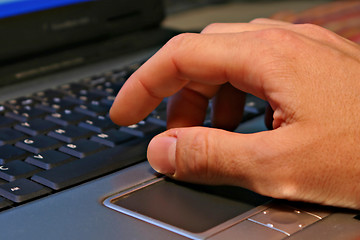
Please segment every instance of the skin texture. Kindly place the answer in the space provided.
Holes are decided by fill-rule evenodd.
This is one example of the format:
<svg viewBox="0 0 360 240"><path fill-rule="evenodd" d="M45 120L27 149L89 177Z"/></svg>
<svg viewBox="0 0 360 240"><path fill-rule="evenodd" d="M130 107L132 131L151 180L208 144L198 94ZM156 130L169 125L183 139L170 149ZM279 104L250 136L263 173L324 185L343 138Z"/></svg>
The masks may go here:
<svg viewBox="0 0 360 240"><path fill-rule="evenodd" d="M270 197L360 209L360 130L358 126L360 103L360 48L355 44L323 28L311 24L295 25L268 19L256 19L249 23L213 24L205 28L201 34L181 34L172 39L130 77L119 93L110 111L111 120L120 125L133 124L143 119L166 97L171 96L168 108L168 130L152 139L148 149L148 160L155 170L178 180L216 185L223 184L238 185ZM274 130L245 135L229 131L239 124L241 117L245 91L268 101L273 110L272 123ZM202 124L209 99L214 99L213 125L219 129L198 127Z"/></svg>

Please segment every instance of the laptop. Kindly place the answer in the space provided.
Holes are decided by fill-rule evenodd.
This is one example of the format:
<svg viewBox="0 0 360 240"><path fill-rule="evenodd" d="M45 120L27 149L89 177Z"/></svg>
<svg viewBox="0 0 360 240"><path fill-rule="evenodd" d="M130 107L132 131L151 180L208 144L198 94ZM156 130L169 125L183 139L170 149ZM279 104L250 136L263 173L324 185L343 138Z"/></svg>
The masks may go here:
<svg viewBox="0 0 360 240"><path fill-rule="evenodd" d="M205 186L173 181L154 172L146 160L146 147L152 136L166 129L166 100L144 120L131 126L121 127L113 125L108 116L108 110L117 92L129 76L166 41L176 33L171 30L161 28L160 24L164 16L164 6L161 0L139 0L133 1L114 0L0 0L0 125L0 239L213 239L360 239L360 212L309 204L271 199L239 187L227 186ZM243 121L236 131L246 133L265 130L262 120L266 102L248 95Z"/></svg>

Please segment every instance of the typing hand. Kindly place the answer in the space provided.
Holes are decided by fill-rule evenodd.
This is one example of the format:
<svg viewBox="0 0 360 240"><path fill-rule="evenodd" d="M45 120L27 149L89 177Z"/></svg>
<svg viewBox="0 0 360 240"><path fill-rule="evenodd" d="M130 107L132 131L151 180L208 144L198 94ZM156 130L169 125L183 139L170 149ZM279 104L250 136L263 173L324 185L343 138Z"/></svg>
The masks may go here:
<svg viewBox="0 0 360 240"><path fill-rule="evenodd" d="M360 208L360 129L358 125L360 117L360 56L360 49L357 45L322 28L312 25L294 25L267 19L258 19L246 24L213 24L204 29L201 34L182 34L172 39L131 76L119 93L110 112L113 121L121 125L133 124L143 119L166 97L172 96L169 103L168 116L169 130L155 137L148 146L148 160L155 170L179 180L210 184L228 184L241 186L270 197L354 208ZM245 135L228 131L239 124L245 91L268 101L273 109L273 124L274 130ZM200 127L190 127L202 124L208 102L213 97L214 103L213 125L227 130Z"/></svg>

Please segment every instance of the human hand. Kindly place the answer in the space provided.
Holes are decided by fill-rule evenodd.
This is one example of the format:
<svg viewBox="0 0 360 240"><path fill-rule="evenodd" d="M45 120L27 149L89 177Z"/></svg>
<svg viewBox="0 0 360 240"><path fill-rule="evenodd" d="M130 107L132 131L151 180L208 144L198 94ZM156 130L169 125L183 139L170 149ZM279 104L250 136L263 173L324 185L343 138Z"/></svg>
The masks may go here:
<svg viewBox="0 0 360 240"><path fill-rule="evenodd" d="M110 116L115 123L122 125L133 124L143 119L166 97L172 96L168 108L168 124L169 130L155 137L148 146L148 160L155 170L178 180L209 184L227 184L241 186L267 196L284 199L317 203L352 208L360 208L360 129L357 125L360 118L360 81L360 49L357 45L322 28L312 25L294 25L267 19L258 19L246 24L214 24L209 26L200 34L182 34L172 39L129 78L117 96L110 111ZM209 99L215 97L213 121L215 126L230 129L239 124L244 98L243 92L247 92L268 101L274 111L273 130L250 134L242 134L218 129L201 127L189 127L202 124Z"/></svg>

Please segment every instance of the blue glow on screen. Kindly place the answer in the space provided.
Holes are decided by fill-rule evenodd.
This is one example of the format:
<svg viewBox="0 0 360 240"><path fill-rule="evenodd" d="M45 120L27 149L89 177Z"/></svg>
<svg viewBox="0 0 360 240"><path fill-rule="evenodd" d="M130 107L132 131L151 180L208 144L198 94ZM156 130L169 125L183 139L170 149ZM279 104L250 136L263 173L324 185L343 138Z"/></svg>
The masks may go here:
<svg viewBox="0 0 360 240"><path fill-rule="evenodd" d="M69 5L77 3L84 2L93 1L91 0L0 0L0 18L12 17L13 16L25 14L38 11Z"/></svg>

